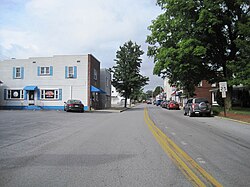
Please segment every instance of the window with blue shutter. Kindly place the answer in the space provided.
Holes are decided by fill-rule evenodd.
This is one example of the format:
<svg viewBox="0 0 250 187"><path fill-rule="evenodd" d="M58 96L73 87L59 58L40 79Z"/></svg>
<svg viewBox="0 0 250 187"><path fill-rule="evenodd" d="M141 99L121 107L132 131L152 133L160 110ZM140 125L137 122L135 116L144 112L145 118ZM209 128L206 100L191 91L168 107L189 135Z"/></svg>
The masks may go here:
<svg viewBox="0 0 250 187"><path fill-rule="evenodd" d="M13 77L13 79L23 79L24 77L24 67L13 67L13 73L12 71Z"/></svg>
<svg viewBox="0 0 250 187"><path fill-rule="evenodd" d="M15 79L16 69L17 68L13 67L13 79Z"/></svg>
<svg viewBox="0 0 250 187"><path fill-rule="evenodd" d="M53 73L53 66L50 66L50 74L52 77Z"/></svg>
<svg viewBox="0 0 250 187"><path fill-rule="evenodd" d="M74 66L74 74L73 78L77 78L77 66Z"/></svg>
<svg viewBox="0 0 250 187"><path fill-rule="evenodd" d="M24 79L24 67L21 67L21 79Z"/></svg>
<svg viewBox="0 0 250 187"><path fill-rule="evenodd" d="M41 66L38 66L37 69L37 76L40 76L40 70L41 72L40 67Z"/></svg>
<svg viewBox="0 0 250 187"><path fill-rule="evenodd" d="M77 66L65 66L65 78L69 79L68 78L70 79L75 78L77 78Z"/></svg>
<svg viewBox="0 0 250 187"><path fill-rule="evenodd" d="M59 89L59 100L62 100L62 89Z"/></svg>
<svg viewBox="0 0 250 187"><path fill-rule="evenodd" d="M65 66L65 78L68 78L68 68L69 67Z"/></svg>

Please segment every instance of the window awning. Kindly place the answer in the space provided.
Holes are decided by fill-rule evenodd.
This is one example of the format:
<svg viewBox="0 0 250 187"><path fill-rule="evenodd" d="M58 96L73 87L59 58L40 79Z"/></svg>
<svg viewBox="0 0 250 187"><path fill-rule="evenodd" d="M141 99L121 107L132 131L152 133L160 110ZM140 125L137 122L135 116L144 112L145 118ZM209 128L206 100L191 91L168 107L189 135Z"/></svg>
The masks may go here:
<svg viewBox="0 0 250 187"><path fill-rule="evenodd" d="M91 92L95 92L105 94L106 92L99 88L97 88L93 86L91 86L90 89Z"/></svg>
<svg viewBox="0 0 250 187"><path fill-rule="evenodd" d="M24 90L28 91L37 90L39 88L36 86L26 86L25 85Z"/></svg>

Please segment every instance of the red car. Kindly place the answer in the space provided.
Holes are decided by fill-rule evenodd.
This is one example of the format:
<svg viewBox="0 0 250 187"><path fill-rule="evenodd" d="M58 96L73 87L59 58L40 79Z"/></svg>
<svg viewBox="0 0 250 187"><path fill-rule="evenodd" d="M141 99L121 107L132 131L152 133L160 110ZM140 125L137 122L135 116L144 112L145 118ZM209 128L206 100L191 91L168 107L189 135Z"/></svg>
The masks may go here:
<svg viewBox="0 0 250 187"><path fill-rule="evenodd" d="M172 109L179 110L180 108L179 109L179 104L175 101L170 101L167 106L167 109L170 109L168 110Z"/></svg>

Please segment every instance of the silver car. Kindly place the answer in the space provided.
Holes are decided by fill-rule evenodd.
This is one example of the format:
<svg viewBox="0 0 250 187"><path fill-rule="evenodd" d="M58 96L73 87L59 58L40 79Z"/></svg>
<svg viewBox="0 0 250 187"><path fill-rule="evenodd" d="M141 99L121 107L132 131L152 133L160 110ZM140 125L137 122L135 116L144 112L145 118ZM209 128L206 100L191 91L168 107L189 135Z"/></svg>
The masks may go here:
<svg viewBox="0 0 250 187"><path fill-rule="evenodd" d="M211 106L206 98L190 98L192 99L188 99L188 100L184 107L184 115L187 115L191 117L196 115L203 116L211 116Z"/></svg>

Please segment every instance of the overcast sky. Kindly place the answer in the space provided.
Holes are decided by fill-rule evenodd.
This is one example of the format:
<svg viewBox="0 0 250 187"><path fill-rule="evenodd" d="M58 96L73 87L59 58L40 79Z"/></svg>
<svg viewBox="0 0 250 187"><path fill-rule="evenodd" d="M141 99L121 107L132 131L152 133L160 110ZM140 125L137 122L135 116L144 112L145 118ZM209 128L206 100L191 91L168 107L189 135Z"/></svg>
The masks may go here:
<svg viewBox="0 0 250 187"><path fill-rule="evenodd" d="M145 87L145 91L149 89L154 89L157 85L163 86L163 80L152 74L154 64L153 60L146 56L147 51L146 36L151 33L146 29L151 23L161 12L160 8L155 3L156 0L0 0L0 60L13 58L46 57L57 55L76 55L93 54L101 63L101 68L109 68L116 64L114 61L117 49L126 42L130 40L137 43L145 53L143 56L143 61L141 71L142 74L150 77L149 85Z"/></svg>

